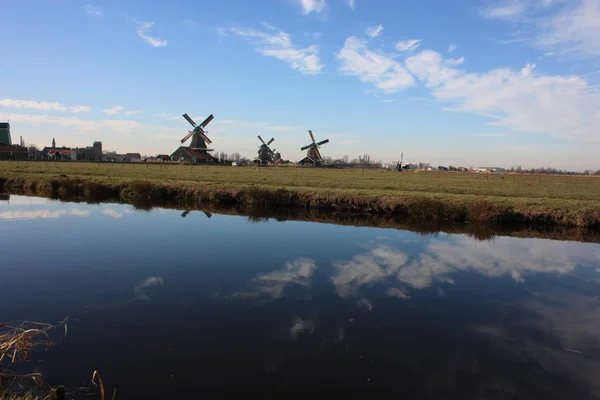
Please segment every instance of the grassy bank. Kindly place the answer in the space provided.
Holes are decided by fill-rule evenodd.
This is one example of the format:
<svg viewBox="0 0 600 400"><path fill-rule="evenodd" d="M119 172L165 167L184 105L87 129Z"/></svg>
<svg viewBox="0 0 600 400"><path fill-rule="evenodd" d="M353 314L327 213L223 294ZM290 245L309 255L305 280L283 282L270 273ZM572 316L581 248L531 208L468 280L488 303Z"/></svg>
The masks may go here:
<svg viewBox="0 0 600 400"><path fill-rule="evenodd" d="M20 191L30 194L61 198L78 197L90 201L117 199L124 202L145 199L155 204L168 201L192 208L207 204L218 205L234 205L244 208L263 208L273 206L296 207L307 209L330 209L347 212L378 214L391 214L405 218L426 220L499 222L514 221L540 222L585 227L600 226L600 179L592 177L485 175L466 173L403 173L381 171L298 168L208 167L204 166L41 162L1 162L0 167L0 183L9 191Z"/></svg>

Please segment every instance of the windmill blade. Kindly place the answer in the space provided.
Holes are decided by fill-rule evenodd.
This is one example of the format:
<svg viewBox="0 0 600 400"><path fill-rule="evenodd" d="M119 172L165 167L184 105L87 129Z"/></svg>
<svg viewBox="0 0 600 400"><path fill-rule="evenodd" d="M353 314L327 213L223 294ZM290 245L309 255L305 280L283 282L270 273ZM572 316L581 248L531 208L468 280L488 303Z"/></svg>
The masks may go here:
<svg viewBox="0 0 600 400"><path fill-rule="evenodd" d="M185 143L194 133L194 131L189 131L188 135L186 135L182 140L181 138L181 143Z"/></svg>
<svg viewBox="0 0 600 400"><path fill-rule="evenodd" d="M208 144L212 144L212 142L204 133L200 132L196 133Z"/></svg>
<svg viewBox="0 0 600 400"><path fill-rule="evenodd" d="M190 116L186 113L182 115L184 116L183 117L194 127L196 127L196 124Z"/></svg>
<svg viewBox="0 0 600 400"><path fill-rule="evenodd" d="M315 147L315 151L317 155L319 161L320 160L322 159L321 153L320 155L320 152L317 147Z"/></svg>
<svg viewBox="0 0 600 400"><path fill-rule="evenodd" d="M315 140L313 134L311 130L309 130L309 134L311 138L313 143L315 143Z"/></svg>
<svg viewBox="0 0 600 400"><path fill-rule="evenodd" d="M319 146L325 144L329 142L329 139L327 139L322 141L316 144Z"/></svg>
<svg viewBox="0 0 600 400"><path fill-rule="evenodd" d="M200 127L203 128L207 126L214 118L215 117L211 114L201 123Z"/></svg>
<svg viewBox="0 0 600 400"><path fill-rule="evenodd" d="M260 135L258 135L259 140L264 144L265 144L264 140L262 139Z"/></svg>
<svg viewBox="0 0 600 400"><path fill-rule="evenodd" d="M301 148L301 151L306 150L309 148L314 147L314 144L310 144L310 145L305 146Z"/></svg>
<svg viewBox="0 0 600 400"><path fill-rule="evenodd" d="M273 138L266 144L269 145L276 139Z"/></svg>

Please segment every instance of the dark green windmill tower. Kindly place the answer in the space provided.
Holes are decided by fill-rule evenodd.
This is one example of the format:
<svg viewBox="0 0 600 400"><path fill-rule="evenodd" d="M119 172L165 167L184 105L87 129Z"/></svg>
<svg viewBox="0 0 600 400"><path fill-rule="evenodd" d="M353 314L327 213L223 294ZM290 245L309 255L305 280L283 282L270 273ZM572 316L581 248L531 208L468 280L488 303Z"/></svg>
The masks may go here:
<svg viewBox="0 0 600 400"><path fill-rule="evenodd" d="M12 142L10 132L10 124L7 122L0 122L0 144L8 145L12 145Z"/></svg>

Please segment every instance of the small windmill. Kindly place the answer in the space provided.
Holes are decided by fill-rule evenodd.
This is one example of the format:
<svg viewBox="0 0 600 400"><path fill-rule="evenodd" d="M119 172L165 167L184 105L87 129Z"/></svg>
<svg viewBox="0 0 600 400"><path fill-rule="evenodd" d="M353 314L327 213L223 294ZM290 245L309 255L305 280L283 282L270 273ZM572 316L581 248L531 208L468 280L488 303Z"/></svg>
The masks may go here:
<svg viewBox="0 0 600 400"><path fill-rule="evenodd" d="M269 146L275 139L273 138L266 143L259 134L258 138L262 143L259 148L258 153L257 162L260 162L262 164L267 164L275 161L275 149L271 149Z"/></svg>
<svg viewBox="0 0 600 400"><path fill-rule="evenodd" d="M301 148L302 151L307 149L307 157L300 162L302 163L309 162L314 164L318 164L322 161L322 157L319 151L319 147L329 142L329 138L317 143L315 139L311 130L308 130L309 134L312 141L312 143Z"/></svg>
<svg viewBox="0 0 600 400"><path fill-rule="evenodd" d="M210 163L214 161L214 157L208 153L214 150L207 147L213 142L208 138L207 133L209 133L203 129L215 118L212 114L199 125L196 124L190 116L187 113L182 115L190 124L194 129L188 132L186 136L181 139L181 143L183 144L191 138L192 139L189 147L185 146L180 147L171 155L171 159L173 160L196 163Z"/></svg>

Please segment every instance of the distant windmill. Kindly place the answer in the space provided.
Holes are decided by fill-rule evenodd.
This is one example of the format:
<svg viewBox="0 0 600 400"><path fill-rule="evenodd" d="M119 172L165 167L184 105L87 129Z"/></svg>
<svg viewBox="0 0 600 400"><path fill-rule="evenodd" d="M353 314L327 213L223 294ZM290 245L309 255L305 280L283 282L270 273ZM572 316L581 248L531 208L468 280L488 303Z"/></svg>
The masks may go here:
<svg viewBox="0 0 600 400"><path fill-rule="evenodd" d="M308 130L309 134L312 141L312 143L301 148L302 151L307 149L307 157L300 162L303 163L309 163L318 164L322 161L322 157L319 151L319 147L329 142L329 138L317 143L315 139L311 130Z"/></svg>
<svg viewBox="0 0 600 400"><path fill-rule="evenodd" d="M271 149L269 146L275 139L273 138L266 143L259 134L258 138L262 143L259 148L258 153L257 161L263 164L267 164L275 161L275 149Z"/></svg>
<svg viewBox="0 0 600 400"><path fill-rule="evenodd" d="M194 129L181 139L182 145L192 137L191 143L189 147L183 146L179 147L171 156L171 160L198 163L210 163L215 160L213 156L208 153L214 150L208 148L207 144L212 144L212 142L207 135L208 132L203 129L215 118L212 114L199 125L196 124L190 116L187 113L182 116L192 125Z"/></svg>

